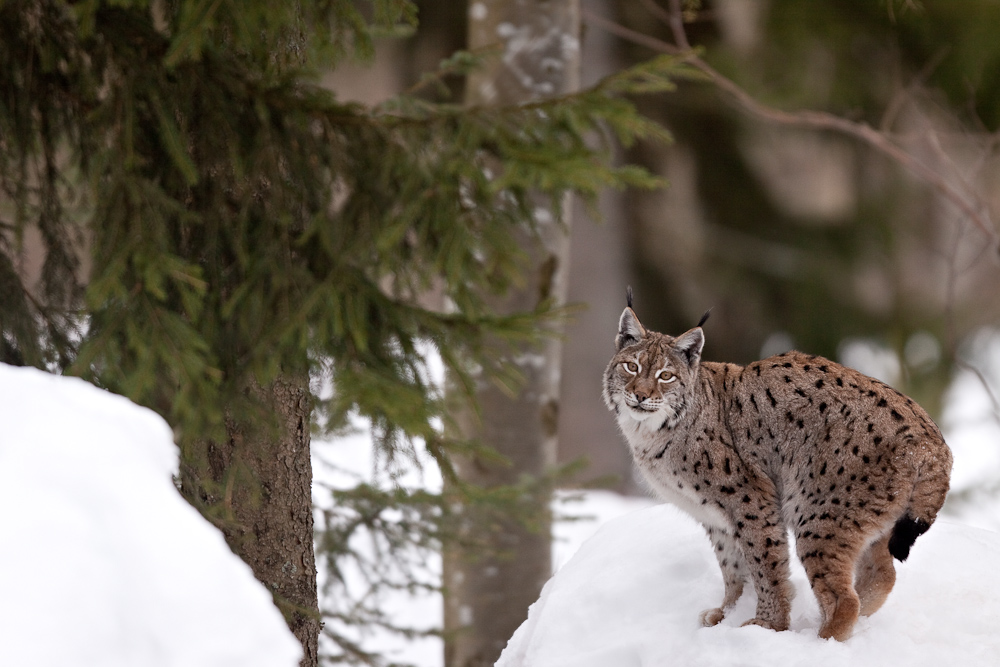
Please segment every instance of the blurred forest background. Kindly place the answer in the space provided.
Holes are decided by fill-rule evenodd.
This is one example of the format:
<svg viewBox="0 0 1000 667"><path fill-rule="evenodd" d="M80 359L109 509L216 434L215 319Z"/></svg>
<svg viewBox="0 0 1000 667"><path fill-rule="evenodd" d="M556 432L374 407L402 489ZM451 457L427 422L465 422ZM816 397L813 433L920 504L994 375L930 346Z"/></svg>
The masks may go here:
<svg viewBox="0 0 1000 667"><path fill-rule="evenodd" d="M378 583L404 591L439 590L441 581L375 564L382 556L404 570L427 564L461 521L451 508L478 498L449 467L467 453L439 434L442 402L423 372L421 341L478 355L481 331L493 326L523 342L524 320L497 320L480 294L514 284L509 233L530 208L525 182L515 182L516 201L498 196L478 160L503 140L502 159L549 179L548 194L644 180L638 175L582 177L535 159L560 141L573 158L573 138L601 116L564 105L558 121L505 110L494 115L503 130L490 136L489 115L433 106L442 93L460 108L470 58L446 59L469 46L470 20L498 11L547 11L555 0L416 0L415 28L406 1L301 3L343 30L327 38L340 51L320 81L332 101L283 77L312 56L306 47L322 27L299 25L300 15L260 4L242 19L229 3L135 1L74 5L107 36L96 51L120 68L118 78L76 80L108 117L75 118L81 97L53 95L22 106L33 71L0 75L2 121L14 115L39 137L0 136L4 164L1 249L10 256L0 292L3 361L76 372L162 412L175 427L212 404L215 431L177 430L187 462L185 494L216 525L234 532L229 483L244 484L248 507L260 502L254 475L218 453L218 432L233 442L256 408L293 390L298 433L299 533L310 534L306 421L332 415L335 428L360 415L375 424L374 466L386 474L378 485L335 490L315 528L326 634L326 660L381 664L345 627L381 625L417 637L379 608ZM629 284L644 325L671 334L691 328L710 307L705 358L743 363L794 347L859 367L911 395L940 420L946 391L959 372L981 384L1000 420L986 364L972 349L996 335L1000 308L1000 245L994 221L1000 206L1000 2L993 0L560 0L580 26L580 86L669 53L688 67L669 69L677 89L630 97L643 114L669 130L673 142L643 141L616 150L619 164L642 166L670 183L663 189L601 191L598 221L579 200L571 204L567 301L584 306L565 327L557 406L544 415L557 422L558 444L539 460L579 467L558 483L571 488L597 483L639 495L628 453L600 398L600 383ZM88 295L92 329L113 352L77 359L79 304L92 266L85 251L50 276L43 267L57 249L87 246L22 217L74 222L78 180L74 167L90 169L97 213L110 220L103 249L116 263L95 263L104 285ZM550 571L522 591L501 575L493 603L512 608L513 627L468 609L459 592L446 619L449 640L482 631L485 638L466 658L447 653L448 666L491 664ZM95 26L62 23L61 2L0 2L0 12L30 7L0 27L1 64L23 66L19 48L47 30L69 42ZM510 507L553 480L515 469L487 505ZM347 5L378 25L377 8L406 29L382 31L369 62L341 57L368 36ZM283 610L316 638L315 575ZM404 487L406 470L441 464L446 490ZM468 222L471 237L497 253L500 278L479 270L484 257L461 243ZM352 598L343 562L365 562L372 586ZM59 142L77 140L102 158L69 168ZM97 198L119 176L136 188L121 207ZM61 90L63 60L39 58L50 77L37 90ZM223 219L214 241L226 250L207 257L202 222ZM136 129L119 118L134 93L146 125ZM539 144L518 144L517 122L539 123ZM535 517L531 533L546 552L550 517ZM374 554L358 556L356 533L371 530ZM67 48L73 66L88 72L94 58ZM164 89L181 99L170 114L159 108ZM148 57L162 78L143 77L138 58ZM48 304L35 302L37 281L53 287ZM446 248L459 248L465 273L454 271ZM56 109L53 123L37 122L47 104ZM171 314L169 332L148 314ZM192 344L175 356L170 338ZM248 113L225 119L226 103ZM100 132L73 134L95 120ZM68 213L46 205L64 197ZM14 173L29 162L47 169ZM302 561L313 575L311 546ZM446 61L441 78L424 79ZM268 32L274 15L287 22Z"/></svg>

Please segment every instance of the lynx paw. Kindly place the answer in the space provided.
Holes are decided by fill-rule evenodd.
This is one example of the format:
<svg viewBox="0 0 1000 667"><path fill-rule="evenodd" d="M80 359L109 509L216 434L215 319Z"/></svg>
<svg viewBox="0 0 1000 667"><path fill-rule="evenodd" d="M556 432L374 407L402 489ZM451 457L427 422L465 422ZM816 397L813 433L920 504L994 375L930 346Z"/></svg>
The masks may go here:
<svg viewBox="0 0 1000 667"><path fill-rule="evenodd" d="M725 611L721 608L712 608L714 609L709 609L702 612L699 617L701 622L704 627L711 627L716 625L724 619L725 615Z"/></svg>
<svg viewBox="0 0 1000 667"><path fill-rule="evenodd" d="M757 618L753 618L743 623L741 627L745 627L751 625L756 625L768 629L778 631L783 631L788 629L787 623L781 624Z"/></svg>

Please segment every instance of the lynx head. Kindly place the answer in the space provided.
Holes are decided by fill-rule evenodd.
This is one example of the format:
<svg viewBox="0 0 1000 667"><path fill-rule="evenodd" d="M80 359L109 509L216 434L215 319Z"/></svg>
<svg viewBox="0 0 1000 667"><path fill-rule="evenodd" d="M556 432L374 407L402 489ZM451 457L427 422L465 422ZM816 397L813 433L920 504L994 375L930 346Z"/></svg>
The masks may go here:
<svg viewBox="0 0 1000 667"><path fill-rule="evenodd" d="M607 368L604 380L604 399L609 408L616 413L623 428L629 421L644 422L655 428L672 428L685 413L691 402L691 391L697 379L704 338L701 324L676 338L643 328L629 303L621 316L615 341L616 351Z"/></svg>

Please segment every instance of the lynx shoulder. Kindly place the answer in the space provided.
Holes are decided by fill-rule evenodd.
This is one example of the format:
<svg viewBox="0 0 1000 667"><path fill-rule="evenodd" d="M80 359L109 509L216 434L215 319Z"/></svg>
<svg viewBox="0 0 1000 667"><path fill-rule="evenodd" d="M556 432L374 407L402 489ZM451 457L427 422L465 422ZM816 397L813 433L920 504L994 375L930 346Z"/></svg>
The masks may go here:
<svg viewBox="0 0 1000 667"><path fill-rule="evenodd" d="M640 473L658 495L689 513L706 527L722 571L726 591L721 605L700 615L705 626L719 623L741 596L746 581L755 588L758 599L755 617L746 623L783 631L789 625L790 602L788 529L794 536L795 548L823 614L819 637L847 639L859 615L870 615L880 608L896 582L893 558L905 560L915 540L932 525L948 491L952 456L938 428L920 405L881 382L819 356L790 352L744 366L701 361L704 334L700 326L676 337L645 330L630 306L620 316L615 352L605 372L603 396L625 437Z"/></svg>

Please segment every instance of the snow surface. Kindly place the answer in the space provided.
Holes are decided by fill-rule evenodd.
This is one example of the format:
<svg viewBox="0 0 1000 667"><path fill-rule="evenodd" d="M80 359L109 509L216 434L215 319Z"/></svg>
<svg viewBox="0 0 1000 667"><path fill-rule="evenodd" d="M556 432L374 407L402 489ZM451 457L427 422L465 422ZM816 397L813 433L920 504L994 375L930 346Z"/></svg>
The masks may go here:
<svg viewBox="0 0 1000 667"><path fill-rule="evenodd" d="M170 429L157 414L79 380L0 364L0 657L4 667L232 667L296 666L302 652L264 587L255 580L248 566L230 551L221 534L183 500L171 481L179 457Z"/></svg>
<svg viewBox="0 0 1000 667"><path fill-rule="evenodd" d="M582 545L577 554L550 580L497 663L497 667L633 667L658 665L768 667L775 665L808 665L814 667L997 665L1000 657L1000 577L995 566L1000 547L1000 534L939 520L917 543L907 563L897 564L898 582L883 608L871 617L859 619L853 637L844 643L818 639L819 611L800 564L794 559L792 579L796 590L789 631L779 633L756 627L738 627L754 615L755 595L748 591L721 625L704 629L698 622L699 611L719 605L723 594L721 575L702 528L670 505L661 505L631 513L607 524Z"/></svg>

